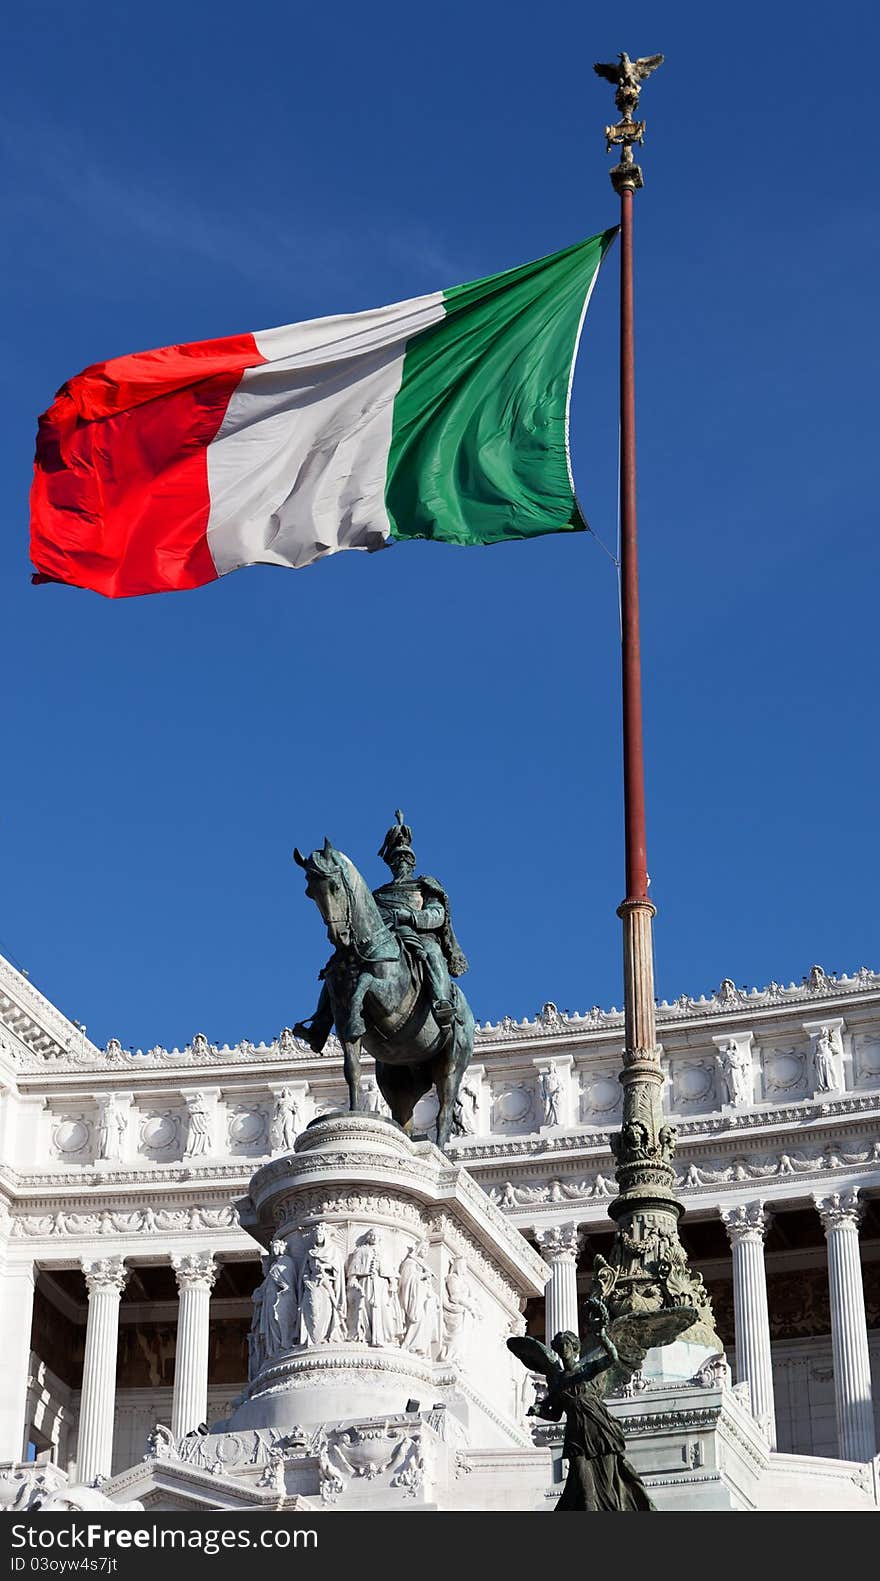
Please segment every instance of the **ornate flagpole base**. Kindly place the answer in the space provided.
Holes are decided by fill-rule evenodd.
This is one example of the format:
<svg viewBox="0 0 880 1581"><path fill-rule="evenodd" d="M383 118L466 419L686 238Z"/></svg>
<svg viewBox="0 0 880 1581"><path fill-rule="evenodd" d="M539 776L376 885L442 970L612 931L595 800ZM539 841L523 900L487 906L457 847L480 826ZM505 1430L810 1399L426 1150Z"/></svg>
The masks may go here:
<svg viewBox="0 0 880 1581"><path fill-rule="evenodd" d="M654 1366L642 1366L649 1350L682 1340L681 1363L689 1377L707 1356L724 1350L715 1330L710 1299L699 1274L692 1273L677 1231L683 1208L674 1193L675 1130L664 1119L662 1108L663 1077L655 1025L652 936L653 903L646 900L626 900L618 910L623 922L626 1020L626 1042L620 1079L624 1090L621 1135L612 1139L619 1193L608 1208L617 1228L610 1256L594 1258L592 1294L606 1302L612 1322L612 1332L626 1377L638 1369L670 1377L669 1358L656 1357Z"/></svg>

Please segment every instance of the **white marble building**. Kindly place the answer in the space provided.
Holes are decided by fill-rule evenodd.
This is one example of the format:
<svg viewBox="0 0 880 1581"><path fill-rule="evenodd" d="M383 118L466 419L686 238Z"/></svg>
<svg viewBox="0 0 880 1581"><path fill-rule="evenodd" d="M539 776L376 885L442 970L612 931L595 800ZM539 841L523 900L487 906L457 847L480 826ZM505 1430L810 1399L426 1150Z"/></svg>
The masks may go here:
<svg viewBox="0 0 880 1581"><path fill-rule="evenodd" d="M157 1420L179 1435L225 1416L245 1383L252 1293L261 1280L260 1247L242 1227L234 1207L258 1166L289 1148L308 1121L345 1103L338 1050L315 1056L286 1030L271 1044L215 1047L200 1033L183 1049L128 1052L113 1039L103 1051L0 957L0 1334L4 1364L0 1398L0 1460L48 1459L88 1480L138 1464ZM830 978L816 966L802 984L744 991L727 979L711 999L680 999L657 1009L666 1075L665 1107L678 1131L676 1162L684 1214L681 1237L710 1290L731 1368L764 1442L783 1457L811 1456L818 1480L829 1458L845 1461L868 1488L880 1429L880 973ZM606 1206L614 1188L608 1133L619 1123L622 1012L565 1015L548 1004L534 1020L482 1027L462 1100L454 1155L550 1267L547 1291L525 1307L530 1332L577 1327L577 1300L595 1252L605 1250L612 1232ZM430 1135L433 1108L427 1100L418 1117Z"/></svg>

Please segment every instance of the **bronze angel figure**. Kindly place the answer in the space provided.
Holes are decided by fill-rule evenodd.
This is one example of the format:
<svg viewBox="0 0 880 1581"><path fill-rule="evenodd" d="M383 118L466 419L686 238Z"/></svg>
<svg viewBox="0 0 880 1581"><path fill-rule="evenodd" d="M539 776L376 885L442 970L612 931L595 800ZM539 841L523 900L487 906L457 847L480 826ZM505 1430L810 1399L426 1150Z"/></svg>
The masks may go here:
<svg viewBox="0 0 880 1581"><path fill-rule="evenodd" d="M626 1445L621 1429L608 1410L596 1378L621 1359L608 1331L609 1313L603 1301L594 1297L586 1302L586 1325L590 1336L583 1348L577 1335L569 1330L555 1335L550 1349L532 1336L509 1337L506 1345L529 1370L542 1373L549 1384L545 1398L528 1413L550 1420L566 1419L563 1454L568 1460L567 1480L555 1511L652 1510L656 1508L625 1453Z"/></svg>

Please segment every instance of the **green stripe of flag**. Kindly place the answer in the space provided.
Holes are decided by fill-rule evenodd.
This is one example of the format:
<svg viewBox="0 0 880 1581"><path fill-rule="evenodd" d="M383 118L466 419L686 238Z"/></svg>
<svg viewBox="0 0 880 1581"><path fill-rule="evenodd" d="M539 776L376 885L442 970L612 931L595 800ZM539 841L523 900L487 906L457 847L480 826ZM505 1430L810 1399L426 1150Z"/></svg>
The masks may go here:
<svg viewBox="0 0 880 1581"><path fill-rule="evenodd" d="M603 257L618 231L614 228L538 261L444 292L444 319L413 339L407 346L400 389L395 401L385 498L393 539L427 538L461 544L482 544L584 527L575 499L568 451L568 408L573 367L586 306Z"/></svg>

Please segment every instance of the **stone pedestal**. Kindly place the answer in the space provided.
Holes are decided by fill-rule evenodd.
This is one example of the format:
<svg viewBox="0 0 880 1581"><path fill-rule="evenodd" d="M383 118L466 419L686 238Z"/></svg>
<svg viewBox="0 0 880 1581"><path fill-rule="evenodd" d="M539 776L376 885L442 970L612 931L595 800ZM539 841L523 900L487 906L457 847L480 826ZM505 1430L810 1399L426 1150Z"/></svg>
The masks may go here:
<svg viewBox="0 0 880 1581"><path fill-rule="evenodd" d="M272 1161L254 1174L248 1197L238 1204L242 1225L269 1249L251 1331L251 1377L247 1390L224 1427L230 1432L252 1429L292 1430L415 1413L442 1404L461 1426L471 1447L488 1448L531 1445L523 1413L522 1369L506 1349L506 1337L522 1331L525 1300L543 1292L550 1271L468 1174L427 1141L411 1141L395 1123L373 1113L323 1116L297 1138L294 1153Z"/></svg>
<svg viewBox="0 0 880 1581"><path fill-rule="evenodd" d="M103 1490L119 1507L138 1499L146 1510L388 1510L553 1511L566 1477L562 1425L537 1425L528 1447L474 1448L450 1407L433 1408L330 1423L311 1430L252 1429L173 1440L155 1435L149 1456L112 1479ZM870 1465L775 1453L751 1413L747 1386L728 1387L719 1364L685 1386L632 1387L607 1402L626 1435L627 1453L659 1511L753 1511L877 1510L879 1496ZM0 1468L0 1504L21 1498L20 1483L40 1468Z"/></svg>

